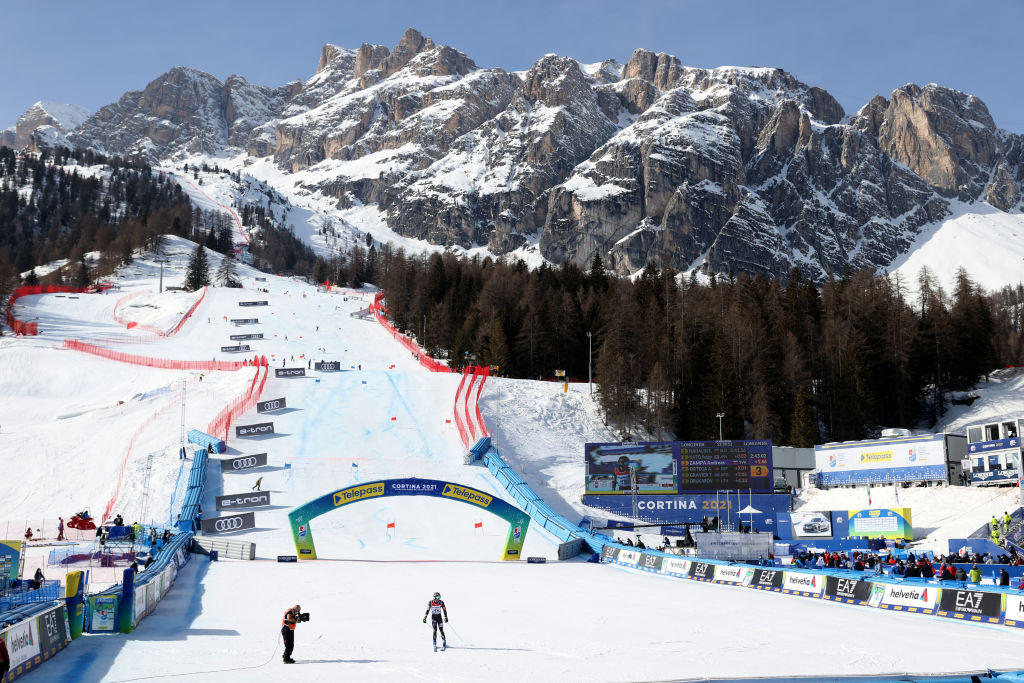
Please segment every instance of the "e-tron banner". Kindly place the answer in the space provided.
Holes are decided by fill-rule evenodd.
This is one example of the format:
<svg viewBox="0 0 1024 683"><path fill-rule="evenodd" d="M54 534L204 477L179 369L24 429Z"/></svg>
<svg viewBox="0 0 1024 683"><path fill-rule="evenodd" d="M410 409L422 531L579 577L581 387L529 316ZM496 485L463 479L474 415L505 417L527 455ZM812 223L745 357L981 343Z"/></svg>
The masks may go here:
<svg viewBox="0 0 1024 683"><path fill-rule="evenodd" d="M216 510L232 510L240 508L260 507L270 505L270 493L266 491L253 491L255 492L242 493L219 496L216 497Z"/></svg>
<svg viewBox="0 0 1024 683"><path fill-rule="evenodd" d="M254 324L259 324L259 318L249 318L247 319L231 319L230 322L235 325Z"/></svg>
<svg viewBox="0 0 1024 683"><path fill-rule="evenodd" d="M246 455L230 459L221 459L221 472L239 471L268 465L267 453L258 453L256 454Z"/></svg>
<svg viewBox="0 0 1024 683"><path fill-rule="evenodd" d="M263 333L251 333L253 334L230 335L230 340L235 341L257 340L261 340L264 338Z"/></svg>
<svg viewBox="0 0 1024 683"><path fill-rule="evenodd" d="M271 412L283 409L286 407L286 399L284 398L270 400L257 403L257 412L262 413Z"/></svg>
<svg viewBox="0 0 1024 683"><path fill-rule="evenodd" d="M221 352L246 352L251 350L250 345L235 345L233 346L221 346L220 348Z"/></svg>
<svg viewBox="0 0 1024 683"><path fill-rule="evenodd" d="M866 604L870 599L873 583L861 580L827 576L825 580L825 595L840 601L860 603Z"/></svg>
<svg viewBox="0 0 1024 683"><path fill-rule="evenodd" d="M255 528L255 513L251 512L235 515L225 516L201 520L201 529L204 534L208 534L227 533L247 529L251 529Z"/></svg>
<svg viewBox="0 0 1024 683"><path fill-rule="evenodd" d="M1001 593L991 593L975 590L966 590L943 588L940 593L938 615L962 619L966 617L973 621L986 621L992 623L997 623L1002 615L1003 604Z"/></svg>
<svg viewBox="0 0 1024 683"><path fill-rule="evenodd" d="M330 372L331 371L340 371L341 369L340 362L336 361L319 361L314 364L314 369L318 371Z"/></svg>
<svg viewBox="0 0 1024 683"><path fill-rule="evenodd" d="M273 422L267 422L248 425L236 425L236 437L256 436L274 434L274 426Z"/></svg>
<svg viewBox="0 0 1024 683"><path fill-rule="evenodd" d="M305 377L306 368L275 368L275 377Z"/></svg>
<svg viewBox="0 0 1024 683"><path fill-rule="evenodd" d="M266 306L268 306L268 301L263 300L261 301L239 301L238 304L241 307Z"/></svg>

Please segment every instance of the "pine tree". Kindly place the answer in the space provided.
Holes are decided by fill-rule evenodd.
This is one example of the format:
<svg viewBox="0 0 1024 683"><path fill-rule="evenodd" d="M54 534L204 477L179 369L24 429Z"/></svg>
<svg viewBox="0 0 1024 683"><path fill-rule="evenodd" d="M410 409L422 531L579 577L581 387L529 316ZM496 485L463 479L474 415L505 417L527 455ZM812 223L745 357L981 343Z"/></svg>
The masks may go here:
<svg viewBox="0 0 1024 683"><path fill-rule="evenodd" d="M215 282L221 286L226 286L237 280L236 262L233 253L228 253L222 257L215 276Z"/></svg>
<svg viewBox="0 0 1024 683"><path fill-rule="evenodd" d="M809 448L814 446L818 439L817 430L808 407L804 390L801 386L797 391L795 400L790 428L789 441L791 446L801 448Z"/></svg>
<svg viewBox="0 0 1024 683"><path fill-rule="evenodd" d="M184 285L185 289L189 291L195 291L203 287L209 280L209 266L204 247L201 244L196 246L191 257L187 268Z"/></svg>

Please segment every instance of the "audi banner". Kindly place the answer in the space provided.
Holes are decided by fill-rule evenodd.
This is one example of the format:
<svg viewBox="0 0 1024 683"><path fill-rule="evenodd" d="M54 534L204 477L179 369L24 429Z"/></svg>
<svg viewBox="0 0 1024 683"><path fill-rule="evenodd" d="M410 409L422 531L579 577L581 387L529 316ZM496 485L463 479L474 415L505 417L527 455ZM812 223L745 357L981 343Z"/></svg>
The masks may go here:
<svg viewBox="0 0 1024 683"><path fill-rule="evenodd" d="M220 346L221 352L247 352L251 350L249 345L236 345L232 346Z"/></svg>
<svg viewBox="0 0 1024 683"><path fill-rule="evenodd" d="M259 324L259 318L252 318L250 319L231 319L230 322L235 325L254 324Z"/></svg>
<svg viewBox="0 0 1024 683"><path fill-rule="evenodd" d="M257 403L257 412L260 413L272 412L286 408L286 399L284 398L270 400Z"/></svg>
<svg viewBox="0 0 1024 683"><path fill-rule="evenodd" d="M248 425L236 425L236 437L257 436L274 434L274 426L273 422L267 422Z"/></svg>
<svg viewBox="0 0 1024 683"><path fill-rule="evenodd" d="M305 377L306 368L275 368L275 377Z"/></svg>
<svg viewBox="0 0 1024 683"><path fill-rule="evenodd" d="M260 507L270 505L270 493L265 491L254 491L256 492L243 493L220 496L216 496L216 510L230 510L242 508Z"/></svg>
<svg viewBox="0 0 1024 683"><path fill-rule="evenodd" d="M265 300L259 301L239 301L238 304L241 307L266 306L268 306L269 302Z"/></svg>
<svg viewBox="0 0 1024 683"><path fill-rule="evenodd" d="M314 364L314 370L328 372L341 370L340 362L336 361L319 361Z"/></svg>
<svg viewBox="0 0 1024 683"><path fill-rule="evenodd" d="M843 600L867 603L871 596L873 584L867 581L829 576L825 576L825 594Z"/></svg>
<svg viewBox="0 0 1024 683"><path fill-rule="evenodd" d="M255 528L255 513L251 512L235 515L225 516L201 520L201 529L204 534L210 534L225 533Z"/></svg>
<svg viewBox="0 0 1024 683"><path fill-rule="evenodd" d="M221 459L221 472L227 472L245 470L258 467L266 466L268 463L268 458L267 453L256 453L258 454L247 455L229 459Z"/></svg>
<svg viewBox="0 0 1024 683"><path fill-rule="evenodd" d="M939 611L951 612L999 619L1002 615L1002 595L998 593L991 593L973 590L956 590L944 588L940 591L939 606Z"/></svg>
<svg viewBox="0 0 1024 683"><path fill-rule="evenodd" d="M251 333L253 334L230 335L230 340L235 341L258 340L262 340L264 337L263 333Z"/></svg>

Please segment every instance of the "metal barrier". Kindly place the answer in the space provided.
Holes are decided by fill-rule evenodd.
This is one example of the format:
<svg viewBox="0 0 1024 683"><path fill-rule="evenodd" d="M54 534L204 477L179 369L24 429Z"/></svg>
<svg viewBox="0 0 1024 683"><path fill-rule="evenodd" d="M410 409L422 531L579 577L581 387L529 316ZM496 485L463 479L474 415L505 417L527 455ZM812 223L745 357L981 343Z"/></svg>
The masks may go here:
<svg viewBox="0 0 1024 683"><path fill-rule="evenodd" d="M219 557L223 558L245 560L255 560L255 543L243 541L212 538L198 535L193 537L193 552L209 555L212 551L217 552Z"/></svg>

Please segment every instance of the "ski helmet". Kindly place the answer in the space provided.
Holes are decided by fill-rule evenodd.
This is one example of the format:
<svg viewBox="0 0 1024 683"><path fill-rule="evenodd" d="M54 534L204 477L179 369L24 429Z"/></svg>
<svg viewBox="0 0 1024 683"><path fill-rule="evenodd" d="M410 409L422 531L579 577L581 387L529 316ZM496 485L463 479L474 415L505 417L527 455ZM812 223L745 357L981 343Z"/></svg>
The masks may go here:
<svg viewBox="0 0 1024 683"><path fill-rule="evenodd" d="M438 591L433 594L433 598L436 599L440 599L441 595Z"/></svg>

